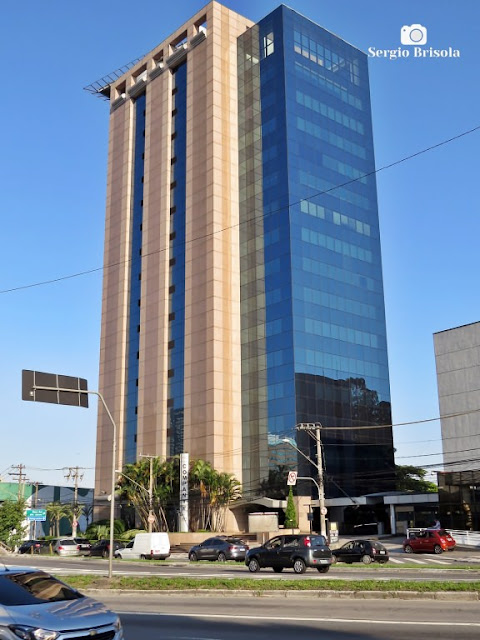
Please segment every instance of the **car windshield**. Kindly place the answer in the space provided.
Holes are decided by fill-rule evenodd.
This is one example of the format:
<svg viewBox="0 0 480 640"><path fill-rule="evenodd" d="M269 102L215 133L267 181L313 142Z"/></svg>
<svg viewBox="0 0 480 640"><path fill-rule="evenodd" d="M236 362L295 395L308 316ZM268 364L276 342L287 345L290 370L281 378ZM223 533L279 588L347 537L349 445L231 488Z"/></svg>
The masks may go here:
<svg viewBox="0 0 480 640"><path fill-rule="evenodd" d="M311 541L311 546L324 546L328 543L326 543L326 539L323 536L319 535L315 535L317 536L312 536L310 537Z"/></svg>
<svg viewBox="0 0 480 640"><path fill-rule="evenodd" d="M69 539L67 540L61 540L59 543L59 545L64 546L76 546L78 543L74 540Z"/></svg>
<svg viewBox="0 0 480 640"><path fill-rule="evenodd" d="M372 547L373 547L377 550L383 550L386 548L383 545L377 542L371 542Z"/></svg>
<svg viewBox="0 0 480 640"><path fill-rule="evenodd" d="M29 572L15 572L9 571L0 576L0 604L7 606L17 606L38 604L48 602L62 601L79 599L84 597L82 594L61 582L48 574L41 571Z"/></svg>
<svg viewBox="0 0 480 640"><path fill-rule="evenodd" d="M437 532L439 536L445 537L450 535L447 531L443 529L438 529Z"/></svg>

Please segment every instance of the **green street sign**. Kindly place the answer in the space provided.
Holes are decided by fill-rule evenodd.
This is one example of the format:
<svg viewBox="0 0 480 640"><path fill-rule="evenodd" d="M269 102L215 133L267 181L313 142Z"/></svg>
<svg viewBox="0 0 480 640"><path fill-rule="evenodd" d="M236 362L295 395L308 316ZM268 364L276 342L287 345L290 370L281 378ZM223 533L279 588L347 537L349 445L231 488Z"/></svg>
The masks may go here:
<svg viewBox="0 0 480 640"><path fill-rule="evenodd" d="M47 515L46 509L27 509L26 514L27 520L32 521L46 521Z"/></svg>

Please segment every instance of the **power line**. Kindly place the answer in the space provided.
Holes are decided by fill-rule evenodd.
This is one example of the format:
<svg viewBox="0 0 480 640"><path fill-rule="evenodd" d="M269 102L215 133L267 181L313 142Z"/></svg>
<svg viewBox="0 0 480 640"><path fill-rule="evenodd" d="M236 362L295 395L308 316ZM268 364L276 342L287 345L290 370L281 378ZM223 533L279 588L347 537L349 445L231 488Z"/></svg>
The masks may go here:
<svg viewBox="0 0 480 640"><path fill-rule="evenodd" d="M480 130L480 124L452 137L418 151L370 172L365 173L357 177L313 194L302 199L264 214L240 221L237 223L178 244L186 245L201 240L203 240L252 221L262 219L267 215L271 215L300 204L303 201L307 201L357 182L365 178L379 173L383 171L394 167L459 139ZM99 267L51 279L28 284L3 290L0 290L0 294L5 294L55 283L87 275L126 264L133 261L166 252L167 248L152 251L153 252L145 253L140 257L130 258Z"/></svg>

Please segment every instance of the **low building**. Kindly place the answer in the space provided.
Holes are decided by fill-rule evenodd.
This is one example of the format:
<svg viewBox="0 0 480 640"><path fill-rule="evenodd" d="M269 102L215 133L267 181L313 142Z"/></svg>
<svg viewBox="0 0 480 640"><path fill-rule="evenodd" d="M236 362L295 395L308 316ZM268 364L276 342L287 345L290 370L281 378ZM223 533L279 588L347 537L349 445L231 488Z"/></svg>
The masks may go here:
<svg viewBox="0 0 480 640"><path fill-rule="evenodd" d="M55 502L65 505L73 505L75 500L75 488L68 486L58 486L38 484L0 482L0 504L9 500L14 501L24 498L26 505L25 524L25 539L33 539L46 536L55 532L51 530L51 523L48 516L45 521L27 519L27 511L33 509L37 510L47 509L48 504ZM77 503L84 507L83 513L79 518L78 532L84 531L91 521L93 510L93 503L94 497L93 488L77 488ZM60 520L60 535L66 535L71 533L71 522L65 517Z"/></svg>

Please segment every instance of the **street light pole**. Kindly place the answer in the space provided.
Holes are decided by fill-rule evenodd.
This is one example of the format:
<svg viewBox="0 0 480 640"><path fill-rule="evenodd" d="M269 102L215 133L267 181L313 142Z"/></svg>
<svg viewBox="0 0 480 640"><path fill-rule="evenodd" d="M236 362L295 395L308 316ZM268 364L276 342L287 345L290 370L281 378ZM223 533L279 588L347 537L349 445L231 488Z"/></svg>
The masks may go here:
<svg viewBox="0 0 480 640"><path fill-rule="evenodd" d="M101 392L84 389L73 389L48 386L41 386L33 384L31 387L32 393L36 391L51 391L81 394L90 394L95 395L100 399L113 427L112 450L112 462L111 485L110 512L110 542L108 572L108 578L111 579L113 575L113 551L114 529L115 497L115 490L116 478L115 473L117 449L117 429L116 424Z"/></svg>
<svg viewBox="0 0 480 640"><path fill-rule="evenodd" d="M283 441L288 442L291 446L314 466L317 468L318 476L318 483L317 485L319 497L320 519L320 524L321 534L326 537L327 536L326 525L326 517L327 510L325 506L325 499L323 475L322 448L321 447L320 430L322 425L319 423L300 423L295 426L295 430L303 430L310 431L315 430L316 444L317 464L315 462L295 445L292 442L290 438L284 438Z"/></svg>

